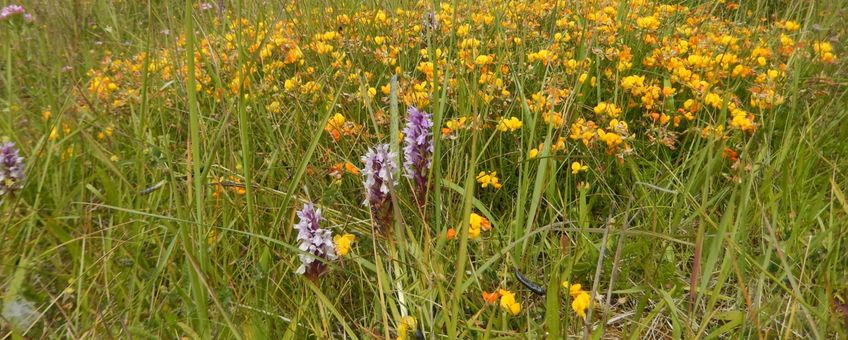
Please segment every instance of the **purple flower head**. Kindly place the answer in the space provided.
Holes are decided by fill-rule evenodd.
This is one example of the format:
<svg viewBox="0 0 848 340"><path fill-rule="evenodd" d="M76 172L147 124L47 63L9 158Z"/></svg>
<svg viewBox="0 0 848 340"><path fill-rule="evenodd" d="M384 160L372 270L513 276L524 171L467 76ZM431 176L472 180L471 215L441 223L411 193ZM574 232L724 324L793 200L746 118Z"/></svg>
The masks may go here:
<svg viewBox="0 0 848 340"><path fill-rule="evenodd" d="M313 203L306 203L303 207L297 214L299 221L294 227L298 232L299 249L314 256L300 254L299 257L302 264L296 271L297 274L305 274L314 280L325 271L326 265L315 258L320 258L328 260L336 260L336 254L331 231L320 228L320 223L322 220L320 209L315 209Z"/></svg>
<svg viewBox="0 0 848 340"><path fill-rule="evenodd" d="M390 196L390 186L396 185L393 175L397 168L395 160L396 156L390 149L388 144L380 144L369 149L365 155L361 159L365 166L363 170L366 177L365 183L366 197L364 204L371 204L380 203Z"/></svg>
<svg viewBox="0 0 848 340"><path fill-rule="evenodd" d="M0 196L12 193L22 188L25 179L24 166L24 158L19 155L19 150L15 147L15 143L11 142L7 142L0 146Z"/></svg>
<svg viewBox="0 0 848 340"><path fill-rule="evenodd" d="M0 18L4 19L13 15L26 13L25 12L25 10L22 6L18 5L8 5L0 10Z"/></svg>
<svg viewBox="0 0 848 340"><path fill-rule="evenodd" d="M427 191L427 180L428 172L431 166L431 161L433 148L432 131L433 124L431 115L414 107L408 108L408 118L406 126L403 131L404 133L404 160L405 176L413 180L415 188L414 190L416 202L422 204Z"/></svg>
<svg viewBox="0 0 848 340"><path fill-rule="evenodd" d="M22 15L26 21L33 21L31 14L27 14L23 6L17 5L8 5L0 10L0 20L5 20L15 15Z"/></svg>
<svg viewBox="0 0 848 340"><path fill-rule="evenodd" d="M439 30L439 23L438 18L436 14L432 12L428 12L430 13L425 14L422 20L425 30L430 32Z"/></svg>
<svg viewBox="0 0 848 340"><path fill-rule="evenodd" d="M397 184L393 176L398 168L395 159L397 155L391 152L388 144L380 144L370 148L362 158L364 165L363 171L366 179L364 183L366 194L365 204L370 206L373 215L379 227L388 227L391 223L391 188Z"/></svg>

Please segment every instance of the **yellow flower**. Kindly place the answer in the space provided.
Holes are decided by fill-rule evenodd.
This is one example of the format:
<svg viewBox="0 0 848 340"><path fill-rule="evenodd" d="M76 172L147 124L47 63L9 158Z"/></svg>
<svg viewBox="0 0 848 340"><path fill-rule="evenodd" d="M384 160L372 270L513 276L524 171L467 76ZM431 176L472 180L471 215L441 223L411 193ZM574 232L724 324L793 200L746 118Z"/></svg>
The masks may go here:
<svg viewBox="0 0 848 340"><path fill-rule="evenodd" d="M481 232L481 229L477 228L478 229L473 228L469 228L468 234L469 232L469 238L473 240L479 237Z"/></svg>
<svg viewBox="0 0 848 340"><path fill-rule="evenodd" d="M632 76L628 76L623 78L621 82L621 86L624 90L629 91L633 90L634 91L641 90L644 86L645 76L640 76L634 75Z"/></svg>
<svg viewBox="0 0 848 340"><path fill-rule="evenodd" d="M463 24L458 27L456 32L457 36L462 37L466 36L470 30L470 25L466 24Z"/></svg>
<svg viewBox="0 0 848 340"><path fill-rule="evenodd" d="M324 130L331 134L335 140L339 140L341 137L342 130L347 119L341 114L337 113L327 121Z"/></svg>
<svg viewBox="0 0 848 340"><path fill-rule="evenodd" d="M59 136L59 130L55 127L53 127L49 135L48 140L53 141L55 141Z"/></svg>
<svg viewBox="0 0 848 340"><path fill-rule="evenodd" d="M102 140L113 135L113 130L115 129L111 126L107 126L103 131L98 133L97 138Z"/></svg>
<svg viewBox="0 0 848 340"><path fill-rule="evenodd" d="M789 31L794 31L799 29L800 28L800 24L794 21L789 20L784 23L784 29L788 30Z"/></svg>
<svg viewBox="0 0 848 340"><path fill-rule="evenodd" d="M402 340L409 339L408 335L409 331L414 330L416 326L417 322L413 317L409 316L405 316L401 318L401 319L398 325L397 330L398 340Z"/></svg>
<svg viewBox="0 0 848 340"><path fill-rule="evenodd" d="M580 162L576 161L571 164L572 174L576 175L580 172L586 171L588 170L588 166L584 165Z"/></svg>
<svg viewBox="0 0 848 340"><path fill-rule="evenodd" d="M333 241L335 246L336 252L339 256L347 256L349 253L353 243L356 239L355 235L349 234L345 234L343 235L338 235L334 236Z"/></svg>
<svg viewBox="0 0 848 340"><path fill-rule="evenodd" d="M498 122L497 129L502 132L514 132L522 127L522 121L515 117L511 117L509 118L503 118Z"/></svg>
<svg viewBox="0 0 848 340"><path fill-rule="evenodd" d="M490 56L486 55L480 55L475 58L475 64L483 66L484 65L491 63L493 60L494 59Z"/></svg>
<svg viewBox="0 0 848 340"><path fill-rule="evenodd" d="M497 176L497 172L493 172L487 173L483 171L478 174L477 178L477 182L480 183L482 188L487 188L485 187L491 186L496 189L500 189L502 185L499 183L499 179Z"/></svg>
<svg viewBox="0 0 848 340"><path fill-rule="evenodd" d="M446 121L446 126L451 129L459 129L463 128L466 121L466 117L459 117L461 118L452 119L447 122Z"/></svg>
<svg viewBox="0 0 848 340"><path fill-rule="evenodd" d="M624 142L621 136L613 132L606 132L602 129L598 129L597 132L600 140L607 144L609 150L611 150Z"/></svg>
<svg viewBox="0 0 848 340"><path fill-rule="evenodd" d="M556 127L561 127L564 123L564 118L563 114L561 114L551 111L546 111L542 113L542 115L543 119L546 124L551 124L551 123Z"/></svg>
<svg viewBox="0 0 848 340"><path fill-rule="evenodd" d="M429 79L432 79L434 74L434 66L432 62L421 62L415 69L422 73Z"/></svg>
<svg viewBox="0 0 848 340"><path fill-rule="evenodd" d="M836 57L833 52L833 48L831 43L823 41L814 42L813 47L815 52L823 62L831 63L835 61Z"/></svg>
<svg viewBox="0 0 848 340"><path fill-rule="evenodd" d="M562 281L562 287L569 290L569 294L572 298L572 308L578 316L584 319L586 318L586 310L590 307L591 303L591 298L588 292L582 290L582 285L578 283L570 286L568 281Z"/></svg>
<svg viewBox="0 0 848 340"><path fill-rule="evenodd" d="M597 133L597 125L592 121L587 121L583 118L579 118L576 122L571 125L571 133L569 137L574 140L582 140L585 146L589 146L595 137Z"/></svg>
<svg viewBox="0 0 848 340"><path fill-rule="evenodd" d="M491 226L490 222L486 218L475 213L471 213L469 219L469 236L471 239L475 239L480 236L481 230L486 231L491 230Z"/></svg>
<svg viewBox="0 0 848 340"><path fill-rule="evenodd" d="M721 109L723 105L723 99L717 94L711 92L706 95L704 99L704 103L717 109Z"/></svg>
<svg viewBox="0 0 848 340"><path fill-rule="evenodd" d="M576 314L585 320L586 316L586 311L590 305L590 296L586 291L581 291L577 296L573 298L572 304L572 308Z"/></svg>
<svg viewBox="0 0 848 340"><path fill-rule="evenodd" d="M471 213L469 219L469 223L471 227L471 228L480 229L481 227L484 223L488 224L488 220L481 216L475 213Z"/></svg>
<svg viewBox="0 0 848 340"><path fill-rule="evenodd" d="M296 88L299 84L301 80L297 77L291 77L293 78L286 79L284 82L284 87L286 91L291 91Z"/></svg>
<svg viewBox="0 0 848 340"><path fill-rule="evenodd" d="M387 21L386 11L380 10L376 13L374 20L375 22L379 23L383 23Z"/></svg>
<svg viewBox="0 0 848 340"><path fill-rule="evenodd" d="M660 24L659 20L656 17L652 16L649 16L645 17L641 17L637 19L637 26L643 29L650 30L655 30L659 28Z"/></svg>
<svg viewBox="0 0 848 340"><path fill-rule="evenodd" d="M756 125L753 122L753 116L748 114L747 115L744 111L734 115L731 121L731 126L747 132L749 131L753 131L756 129Z"/></svg>
<svg viewBox="0 0 848 340"><path fill-rule="evenodd" d="M693 99L687 99L684 103L683 107L685 111L693 112L697 111L698 107L697 102Z"/></svg>
<svg viewBox="0 0 848 340"><path fill-rule="evenodd" d="M612 103L601 102L594 107L594 112L597 114L605 114L610 117L615 118L619 116L622 110L618 108L616 104Z"/></svg>
<svg viewBox="0 0 848 340"><path fill-rule="evenodd" d="M553 143L552 148L552 152L554 152L561 151L565 149L565 138L563 137L559 137L555 143Z"/></svg>
<svg viewBox="0 0 848 340"><path fill-rule="evenodd" d="M832 46L833 45L828 42L822 41L818 41L813 44L814 51L817 53L821 53L832 52L833 48Z"/></svg>
<svg viewBox="0 0 848 340"><path fill-rule="evenodd" d="M540 151L536 148L532 148L528 153L528 159L535 159L538 155Z"/></svg>
<svg viewBox="0 0 848 340"><path fill-rule="evenodd" d="M457 130L465 128L466 117L461 117L449 120L445 123L445 127L441 128L442 136L448 138L455 138Z"/></svg>
<svg viewBox="0 0 848 340"><path fill-rule="evenodd" d="M281 103L278 101L274 101L269 104L266 107L269 113L280 113L281 111Z"/></svg>
<svg viewBox="0 0 848 340"><path fill-rule="evenodd" d="M521 305L516 301L513 293L507 290L500 289L499 292L501 296L500 305L504 310L510 313L515 316L519 314L521 310Z"/></svg>
<svg viewBox="0 0 848 340"><path fill-rule="evenodd" d="M531 62L540 61L545 65L555 60L559 57L557 55L545 49L542 49L537 52L529 53L528 56L528 61Z"/></svg>
<svg viewBox="0 0 848 340"><path fill-rule="evenodd" d="M346 120L344 116L342 114L338 113L333 116L333 117L329 119L327 123L327 127L334 128L341 128L343 124L344 124Z"/></svg>

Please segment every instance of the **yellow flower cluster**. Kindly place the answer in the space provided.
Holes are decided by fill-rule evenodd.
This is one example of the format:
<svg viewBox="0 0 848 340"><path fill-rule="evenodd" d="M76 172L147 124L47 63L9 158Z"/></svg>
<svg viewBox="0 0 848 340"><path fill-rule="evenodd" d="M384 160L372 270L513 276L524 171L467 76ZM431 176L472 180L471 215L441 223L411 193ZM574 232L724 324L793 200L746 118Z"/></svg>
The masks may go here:
<svg viewBox="0 0 848 340"><path fill-rule="evenodd" d="M332 6L313 12L288 4L286 19L270 21L231 17L213 20L211 34L197 35L194 53L196 88L202 107L219 107L242 95L253 117L314 122L315 116L291 117L306 107L328 107L336 97L338 110L323 127L332 140L375 141L388 123L389 79L396 77L398 98L403 105L435 112L434 98L447 94L440 129L448 144L466 130L512 133L523 129L520 148L528 148L526 159L535 159L546 150L539 140L537 116L554 131L549 155L573 153L581 159L591 153L603 153L620 161L654 143L674 148L688 135L744 142L784 102L789 60L830 65L838 60L839 45L832 38L820 36L810 39L807 22L763 20L740 25L737 16L712 10L711 5L664 4L658 0L582 2L567 6L561 1L506 2L487 0L429 7L424 2L388 10L364 4L349 12L339 13ZM119 56L106 51L98 67L89 70L74 109L84 113L110 112L92 134L102 140L111 139L139 107L145 83L157 91L145 92L149 101L162 101L149 109L172 112L184 102L181 86L188 76L185 35L168 34L162 47L154 46L147 52ZM496 172L480 172L476 181L484 188L501 188ZM324 166L336 181L350 168L330 159ZM474 100L475 116L460 109L459 97ZM50 140L61 138L60 122L49 135ZM572 173L586 172L586 164L572 165ZM727 3L721 11L739 10Z"/></svg>
<svg viewBox="0 0 848 340"><path fill-rule="evenodd" d="M616 105L612 103L600 102L596 107L595 105L594 112L597 114L604 114L612 118L618 117L621 113L621 109L616 106Z"/></svg>
<svg viewBox="0 0 848 340"><path fill-rule="evenodd" d="M475 239L479 237L482 231L487 231L491 230L491 226L490 222L486 218L475 213L471 213L469 219L469 236L471 239Z"/></svg>
<svg viewBox="0 0 848 340"><path fill-rule="evenodd" d="M349 234L344 234L342 235L335 235L333 238L333 242L335 247L336 253L340 256L347 256L350 251L352 246L356 239L355 235Z"/></svg>
<svg viewBox="0 0 848 340"><path fill-rule="evenodd" d="M522 127L522 121L515 117L511 117L509 118L501 118L498 123L497 129L502 132L514 132Z"/></svg>
<svg viewBox="0 0 848 340"><path fill-rule="evenodd" d="M499 290L500 300L500 305L503 310L513 315L514 316L520 313L522 308L520 303L516 301L514 293L507 290L501 289Z"/></svg>
<svg viewBox="0 0 848 340"><path fill-rule="evenodd" d="M341 113L337 113L327 121L324 130L330 134L334 140L338 141L344 136L353 136L359 134L362 130L362 126L353 122L349 121Z"/></svg>
<svg viewBox="0 0 848 340"><path fill-rule="evenodd" d="M582 289L582 285L578 283L569 285L568 281L564 281L562 284L563 289L568 290L570 295L572 299L572 308L577 315L584 319L586 318L586 313L587 309L591 307L591 298L589 293Z"/></svg>
<svg viewBox="0 0 848 340"><path fill-rule="evenodd" d="M408 316L403 316L397 326L397 340L403 340L410 339L409 334L411 332L416 328L417 322L414 317Z"/></svg>
<svg viewBox="0 0 848 340"><path fill-rule="evenodd" d="M455 138L457 131L466 128L466 123L467 117L458 117L460 118L449 119L445 124L441 131L443 137L450 138Z"/></svg>
<svg viewBox="0 0 848 340"><path fill-rule="evenodd" d="M565 149L565 137L558 137L558 139L552 143L551 150L552 148L552 153L556 153ZM528 159L535 159L544 149L544 143L540 143L536 148L531 149L528 153Z"/></svg>
<svg viewBox="0 0 848 340"><path fill-rule="evenodd" d="M482 171L477 175L476 180L480 184L482 188L486 188L490 186L495 189L498 189L502 187L502 185L499 181L496 171L488 172Z"/></svg>
<svg viewBox="0 0 848 340"><path fill-rule="evenodd" d="M576 161L571 164L571 172L573 175L577 175L578 173L587 171L590 168L578 161Z"/></svg>

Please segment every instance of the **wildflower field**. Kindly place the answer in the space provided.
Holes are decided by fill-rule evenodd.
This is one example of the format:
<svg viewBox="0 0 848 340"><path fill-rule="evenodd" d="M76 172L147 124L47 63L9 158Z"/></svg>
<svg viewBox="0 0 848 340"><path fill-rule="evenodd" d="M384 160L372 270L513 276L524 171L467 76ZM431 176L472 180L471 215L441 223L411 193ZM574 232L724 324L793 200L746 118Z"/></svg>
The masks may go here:
<svg viewBox="0 0 848 340"><path fill-rule="evenodd" d="M799 0L261 1L3 0L0 9L0 339L76 338L111 339L569 339L848 339L848 62L848 0Z"/></svg>

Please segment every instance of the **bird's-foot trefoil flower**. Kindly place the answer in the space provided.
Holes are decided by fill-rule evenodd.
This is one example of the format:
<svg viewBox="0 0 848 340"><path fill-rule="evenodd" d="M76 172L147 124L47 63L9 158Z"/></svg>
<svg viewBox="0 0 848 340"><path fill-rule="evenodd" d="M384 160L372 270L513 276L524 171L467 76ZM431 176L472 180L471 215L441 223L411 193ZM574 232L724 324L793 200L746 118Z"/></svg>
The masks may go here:
<svg viewBox="0 0 848 340"><path fill-rule="evenodd" d="M502 309L508 312L514 316L518 315L521 310L521 304L517 302L514 295L511 291L501 289L499 290L500 300L500 305Z"/></svg>
<svg viewBox="0 0 848 340"><path fill-rule="evenodd" d="M342 235L337 235L333 237L333 241L335 246L336 254L343 257L348 255L352 246L356 239L355 235L351 234L346 234Z"/></svg>
<svg viewBox="0 0 848 340"><path fill-rule="evenodd" d="M586 313L587 309L591 307L591 299L590 294L586 291L582 289L582 285L578 283L574 284L570 284L566 281L562 282L562 287L568 290L569 294L572 298L572 308L576 314L585 320L587 315Z"/></svg>

